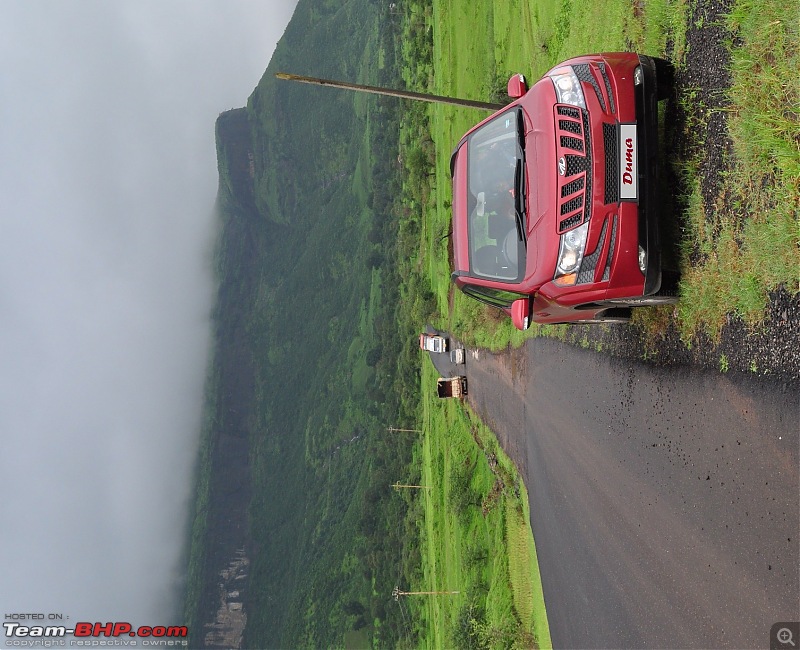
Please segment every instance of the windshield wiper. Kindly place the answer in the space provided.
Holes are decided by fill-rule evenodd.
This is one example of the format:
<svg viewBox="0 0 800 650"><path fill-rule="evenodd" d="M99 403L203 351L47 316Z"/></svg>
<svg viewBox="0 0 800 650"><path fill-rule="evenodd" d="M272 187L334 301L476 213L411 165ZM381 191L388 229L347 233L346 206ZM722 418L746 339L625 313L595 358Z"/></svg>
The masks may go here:
<svg viewBox="0 0 800 650"><path fill-rule="evenodd" d="M517 137L519 152L518 156L524 163L525 157L525 127L523 113L520 108L517 112Z"/></svg>
<svg viewBox="0 0 800 650"><path fill-rule="evenodd" d="M514 200L514 209L516 226L519 240L523 242L527 249L527 238L525 233L524 220L525 210L524 163L523 159L518 158L515 171Z"/></svg>

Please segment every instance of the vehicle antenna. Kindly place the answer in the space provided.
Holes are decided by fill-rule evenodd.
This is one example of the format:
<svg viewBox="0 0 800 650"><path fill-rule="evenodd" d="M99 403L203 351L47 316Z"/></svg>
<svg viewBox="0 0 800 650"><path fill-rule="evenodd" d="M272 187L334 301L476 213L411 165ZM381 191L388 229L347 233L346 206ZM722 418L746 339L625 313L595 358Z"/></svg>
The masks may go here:
<svg viewBox="0 0 800 650"><path fill-rule="evenodd" d="M332 80L302 76L288 73L279 72L274 75L279 79L294 81L317 85L328 86L362 92L436 103L442 103L485 110L494 111L504 108L506 104L483 102L465 99L391 89Z"/></svg>

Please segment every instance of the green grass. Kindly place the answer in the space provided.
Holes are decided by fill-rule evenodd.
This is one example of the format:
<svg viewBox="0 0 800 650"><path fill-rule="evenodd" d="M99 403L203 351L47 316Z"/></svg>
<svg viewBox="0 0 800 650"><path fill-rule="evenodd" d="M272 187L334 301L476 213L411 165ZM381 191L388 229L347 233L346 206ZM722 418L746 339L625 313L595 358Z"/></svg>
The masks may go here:
<svg viewBox="0 0 800 650"><path fill-rule="evenodd" d="M700 195L696 160L686 164L692 193L688 209L689 230L683 243L684 251L699 251L702 263L684 263L678 324L687 340L698 330L704 330L716 338L731 311L755 328L763 318L769 292L783 285L791 294L800 290L800 110L800 86L796 72L800 63L800 28L795 7L776 0L741 0L734 5L726 24L737 45L731 48L732 85L729 94L728 125L733 144L733 154L730 171L725 176L715 205L705 205Z"/></svg>
<svg viewBox="0 0 800 650"><path fill-rule="evenodd" d="M527 494L513 464L500 448L493 433L456 400L440 400L435 396L436 372L426 355L423 367L422 385L423 403L423 435L419 456L422 467L422 484L431 488L424 491L423 572L421 583L413 586L413 591L434 591L459 593L407 597L421 600L413 605L423 618L422 646L430 648L459 647L464 641L466 611L481 612L466 629L474 641L496 647L551 647L550 637L529 517ZM498 460L493 469L489 458Z"/></svg>
<svg viewBox="0 0 800 650"><path fill-rule="evenodd" d="M409 467L413 443L409 438L383 435L387 423L414 426L419 412L418 353L413 338L419 311L401 302L394 250L399 219L388 219L399 178L395 157L399 107L320 89L318 101L310 101L308 88L281 85L270 73L289 57L299 67L336 77L340 64L362 81L375 84L377 72L369 66L380 42L390 62L394 35L374 2L355 0L324 4L301 0L267 71L244 109L225 112L217 122L220 186L220 233L214 259L219 288L214 314L216 345L207 383L202 450L188 557L187 619L194 631L193 647L199 645L210 611L218 602L219 571L224 566L228 532L246 523L253 552L245 591L248 609L244 643L247 647L396 647L401 639L414 643L400 609L388 605L393 584L414 574L419 566L417 537L407 534L409 501L392 494L389 481L420 470ZM250 503L235 527L230 526L230 508L241 505L245 490L231 491L227 447L241 448L248 442Z"/></svg>

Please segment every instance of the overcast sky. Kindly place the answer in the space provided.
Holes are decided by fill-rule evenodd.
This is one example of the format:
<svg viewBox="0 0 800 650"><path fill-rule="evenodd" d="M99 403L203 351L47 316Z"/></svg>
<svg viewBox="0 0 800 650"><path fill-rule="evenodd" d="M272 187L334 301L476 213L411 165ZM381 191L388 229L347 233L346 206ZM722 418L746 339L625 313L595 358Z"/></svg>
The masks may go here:
<svg viewBox="0 0 800 650"><path fill-rule="evenodd" d="M0 613L62 613L73 622L122 620L137 625L160 625L174 602L199 426L212 294L210 252L217 181L213 124L219 112L243 105L262 75L297 1L120 0L32 1L0 0L0 491Z"/></svg>

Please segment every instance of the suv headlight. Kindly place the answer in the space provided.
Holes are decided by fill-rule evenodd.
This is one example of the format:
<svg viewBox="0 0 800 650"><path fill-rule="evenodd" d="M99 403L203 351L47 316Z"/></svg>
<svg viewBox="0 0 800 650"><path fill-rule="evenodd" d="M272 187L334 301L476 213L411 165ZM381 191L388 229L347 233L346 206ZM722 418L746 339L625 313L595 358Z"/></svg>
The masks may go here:
<svg viewBox="0 0 800 650"><path fill-rule="evenodd" d="M549 75L554 85L559 103L566 104L570 104L585 109L585 101L581 84L571 67L567 66L556 70Z"/></svg>
<svg viewBox="0 0 800 650"><path fill-rule="evenodd" d="M561 235L559 251L554 281L558 286L570 286L575 284L584 253L588 233L589 221Z"/></svg>

